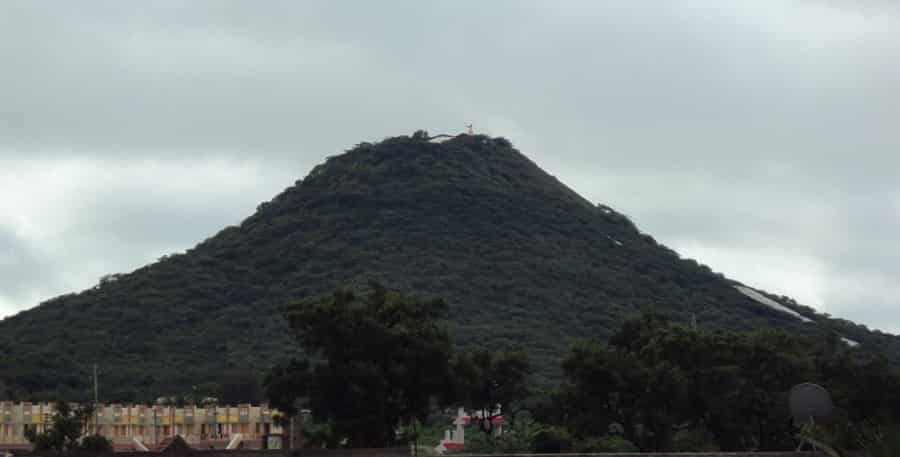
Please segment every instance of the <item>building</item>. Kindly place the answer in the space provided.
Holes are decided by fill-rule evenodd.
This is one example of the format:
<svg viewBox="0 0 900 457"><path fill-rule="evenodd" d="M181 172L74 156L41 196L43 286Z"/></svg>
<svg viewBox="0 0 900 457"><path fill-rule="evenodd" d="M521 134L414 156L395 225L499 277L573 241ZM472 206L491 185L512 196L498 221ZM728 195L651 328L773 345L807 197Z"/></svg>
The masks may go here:
<svg viewBox="0 0 900 457"><path fill-rule="evenodd" d="M481 422L487 420L482 412L477 412L473 414L467 413L463 408L459 408L456 416L453 422L455 429L451 429L445 430L444 437L434 449L437 454L454 453L463 452L465 449L465 431L467 427ZM502 434L505 421L498 408L490 417L491 422L494 428L494 434L498 436Z"/></svg>
<svg viewBox="0 0 900 457"><path fill-rule="evenodd" d="M277 442L268 438L283 435L283 431L274 419L280 414L264 404L257 406L242 404L236 406L186 407L109 404L98 407L95 423L89 426L88 433L97 432L112 441L116 450L147 450L179 435L194 448L257 448L277 446ZM24 430L31 428L40 433L48 428L54 414L54 405L49 403L17 403L0 401L0 449L29 446Z"/></svg>

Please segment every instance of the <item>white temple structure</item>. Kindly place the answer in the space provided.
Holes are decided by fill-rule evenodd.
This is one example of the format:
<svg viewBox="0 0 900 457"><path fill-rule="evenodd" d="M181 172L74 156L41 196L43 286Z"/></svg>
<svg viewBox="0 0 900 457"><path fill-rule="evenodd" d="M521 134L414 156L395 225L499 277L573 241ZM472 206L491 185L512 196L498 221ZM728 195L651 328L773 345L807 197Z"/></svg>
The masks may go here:
<svg viewBox="0 0 900 457"><path fill-rule="evenodd" d="M453 422L454 428L445 430L444 437L434 449L439 454L443 454L449 452L460 452L464 450L465 446L465 428L474 422L476 424L483 420L484 416L481 412L474 414L469 414L460 406ZM504 419L500 414L499 408L491 415L494 428L494 433L498 435L502 434L503 429Z"/></svg>

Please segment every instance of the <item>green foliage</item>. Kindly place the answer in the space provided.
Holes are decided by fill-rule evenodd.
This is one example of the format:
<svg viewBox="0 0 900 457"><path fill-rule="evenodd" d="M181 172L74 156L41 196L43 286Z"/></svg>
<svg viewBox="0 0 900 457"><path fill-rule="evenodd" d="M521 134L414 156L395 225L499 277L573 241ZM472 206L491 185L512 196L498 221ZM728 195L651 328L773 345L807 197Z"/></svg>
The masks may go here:
<svg viewBox="0 0 900 457"><path fill-rule="evenodd" d="M859 443L865 452L866 457L895 457L900 456L900 427L895 423L890 424L868 424L862 428L859 439Z"/></svg>
<svg viewBox="0 0 900 457"><path fill-rule="evenodd" d="M820 450L829 457L845 457L845 453L840 446L834 445L834 437L829 434L826 429L808 424L801 427L798 432L797 437L806 440L804 444L811 445Z"/></svg>
<svg viewBox="0 0 900 457"><path fill-rule="evenodd" d="M502 434L475 433L466 435L466 453L500 453L504 454L521 453L555 453L568 452L573 449L573 439L568 431L562 427L541 424L528 417L519 417L512 423L504 425Z"/></svg>
<svg viewBox="0 0 900 457"><path fill-rule="evenodd" d="M565 453L570 451L573 445L573 439L566 428L561 427L546 426L534 435L533 442L533 450L537 453Z"/></svg>
<svg viewBox="0 0 900 457"><path fill-rule="evenodd" d="M539 447L546 447L549 441L557 434L567 437L567 432L563 429L554 427L550 428L534 421L528 417L520 417L512 424L505 424L501 435L482 433L470 433L466 435L466 453L500 453L504 454L517 453L527 453L538 452Z"/></svg>
<svg viewBox="0 0 900 457"><path fill-rule="evenodd" d="M493 438L495 449L502 453L510 453L533 452L538 450L538 442L540 434L545 432L546 428L543 424L539 424L529 417L518 417L515 422L505 425L501 436L493 436L479 433L473 434L480 438L484 437L489 438Z"/></svg>
<svg viewBox="0 0 900 457"><path fill-rule="evenodd" d="M567 426L578 439L601 435L612 427L621 428L625 438L646 450L704 451L718 448L728 451L763 450L786 450L796 445L795 430L788 418L787 397L791 387L804 381L817 380L835 393L834 400L844 414L829 435L848 443L855 434L852 425L864 423L854 418L867 417L896 421L898 412L893 399L900 395L900 374L882 359L865 352L835 344L834 339L792 335L770 331L747 333L693 330L677 325L651 313L628 322L611 338L608 346L596 342L576 344L562 365L566 378L554 400L557 404L539 408L539 419Z"/></svg>
<svg viewBox="0 0 900 457"><path fill-rule="evenodd" d="M445 422L430 424L423 424L420 420L416 419L401 428L402 432L402 436L417 447L418 455L430 455L435 454L434 449L440 442L447 427Z"/></svg>
<svg viewBox="0 0 900 457"><path fill-rule="evenodd" d="M620 453L639 452L639 448L623 437L616 435L608 435L606 436L585 439L576 441L575 446L575 451L581 453Z"/></svg>
<svg viewBox="0 0 900 457"><path fill-rule="evenodd" d="M494 432L494 419L504 412L508 412L512 403L528 396L528 382L532 369L527 355L523 352L505 350L497 352L482 348L463 353L454 361L453 371L458 397L466 408L480 413L478 423L479 429L489 435Z"/></svg>
<svg viewBox="0 0 900 457"><path fill-rule="evenodd" d="M343 285L360 286L371 278L395 288L447 299L449 324L458 347L527 347L540 384L551 385L562 378L558 362L573 342L587 337L606 341L628 316L649 305L675 321L689 322L695 314L702 329L748 330L772 327L810 335L819 327L858 341L872 353L887 354L895 364L900 358L900 339L819 314L784 297L772 297L818 322L815 327L756 303L733 288L734 283L695 261L683 259L638 230L628 218L608 206L591 204L526 158L505 139L466 134L440 143L428 141L423 133L360 144L344 154L331 157L236 226L228 227L183 253L174 254L129 273L105 276L95 288L55 298L0 322L0 383L8 387L0 395L23 399L88 400L91 365L101 363L101 398L105 401L150 401L159 396L190 396L193 386L221 381L223 374L237 370L258 373L298 356L280 309L284 303L326 294Z"/></svg>
<svg viewBox="0 0 900 457"><path fill-rule="evenodd" d="M94 434L94 435L85 436L80 443L80 449L95 455L97 454L110 453L114 451L111 441L101 435Z"/></svg>
<svg viewBox="0 0 900 457"><path fill-rule="evenodd" d="M809 424L801 428L797 436L802 438L822 449L830 456L842 457L847 454L846 449L861 449L865 457L895 457L900 455L900 427L895 423L879 424L870 422L854 427L848 427L843 424L820 425L814 426Z"/></svg>
<svg viewBox="0 0 900 457"><path fill-rule="evenodd" d="M368 295L361 297L351 290L338 289L332 295L290 304L286 310L288 320L301 348L314 357L312 362L292 362L290 366L277 368L265 381L272 404L285 408L287 413L298 398L307 397L315 418L330 425L333 436L346 438L350 447L379 447L393 445L397 440L395 426L426 417L433 399L445 397L452 392L449 362L452 356L452 347L448 332L439 320L446 308L441 300L424 300L389 291L377 283L371 283Z"/></svg>
<svg viewBox="0 0 900 457"><path fill-rule="evenodd" d="M275 367L266 375L264 382L265 397L267 398L269 405L286 415L288 418L297 416L299 412L299 400L308 396L312 388L312 375L309 362L305 360L294 360Z"/></svg>
<svg viewBox="0 0 900 457"><path fill-rule="evenodd" d="M465 451L466 453L475 454L481 454L504 453L498 446L498 438L484 433L476 433L466 436ZM532 443L528 442L529 443L523 443L522 449L515 450L512 452L530 452Z"/></svg>
<svg viewBox="0 0 900 457"><path fill-rule="evenodd" d="M309 420L303 423L302 429L302 433L304 440L304 446L308 448L335 448L339 447L343 444L343 439L336 431L331 423Z"/></svg>
<svg viewBox="0 0 900 457"><path fill-rule="evenodd" d="M26 429L25 436L32 444L36 452L50 451L65 452L80 450L99 452L107 452L112 450L112 444L102 436L95 435L82 438L82 434L87 424L91 421L94 411L92 406L84 405L74 409L66 402L56 402L55 411L50 424L46 431L38 433L32 428Z"/></svg>
<svg viewBox="0 0 900 457"><path fill-rule="evenodd" d="M693 427L679 430L674 433L673 439L672 450L676 452L718 452L720 449L709 432L699 427Z"/></svg>

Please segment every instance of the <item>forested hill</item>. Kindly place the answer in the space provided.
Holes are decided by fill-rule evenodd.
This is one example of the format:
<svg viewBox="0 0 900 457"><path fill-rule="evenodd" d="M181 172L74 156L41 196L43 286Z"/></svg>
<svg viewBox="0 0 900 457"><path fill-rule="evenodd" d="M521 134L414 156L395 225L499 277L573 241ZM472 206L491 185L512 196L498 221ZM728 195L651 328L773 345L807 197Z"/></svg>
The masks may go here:
<svg viewBox="0 0 900 457"><path fill-rule="evenodd" d="M87 396L92 363L100 363L105 400L144 400L163 393L178 393L205 381L216 381L224 373L265 368L287 353L291 345L278 307L286 302L373 279L405 292L446 298L450 306L453 334L458 344L526 348L545 377L558 373L559 359L573 339L605 337L627 317L648 307L687 324L694 316L701 327L739 329L777 327L800 332L830 331L895 357L900 351L897 339L845 322L825 318L782 297L751 296L735 288L736 283L691 260L683 259L638 230L627 217L604 205L593 205L534 164L502 138L466 134L439 143L420 133L362 144L315 167L308 176L266 203L238 226L229 227L182 254L175 254L130 273L105 277L94 289L56 298L0 322L0 395L42 399L58 395L73 399ZM810 324L764 303L771 298L816 321Z"/></svg>

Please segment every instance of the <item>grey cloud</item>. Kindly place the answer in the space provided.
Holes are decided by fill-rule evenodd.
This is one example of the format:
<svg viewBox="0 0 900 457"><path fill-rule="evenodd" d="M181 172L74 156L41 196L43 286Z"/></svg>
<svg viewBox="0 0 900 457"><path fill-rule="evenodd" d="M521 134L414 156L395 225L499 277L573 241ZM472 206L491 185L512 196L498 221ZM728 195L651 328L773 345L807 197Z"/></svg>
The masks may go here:
<svg viewBox="0 0 900 457"><path fill-rule="evenodd" d="M791 296L799 285L743 268L745 263L778 259L770 270L788 272L824 266L804 273L804 293L832 313L888 328L900 328L900 292L887 281L900 273L892 261L900 251L891 234L900 226L898 196L900 91L895 90L900 70L900 6L886 1L632 2L471 1L437 2L156 2L137 8L117 2L3 2L0 13L0 160L88 160L100 164L165 163L146 171L153 192L111 180L81 183L50 241L69 245L79 256L53 255L47 259L61 274L79 269L85 258L116 258L107 268L133 268L164 249L181 249L248 214L253 206L304 175L313 164L356 143L423 128L449 133L472 121L480 131L508 137L533 159L586 196L626 212L660 241L700 253L732 253L717 268L756 276L736 278ZM225 159L231 168L248 159L259 162L265 181L222 185L249 193L216 199L182 182L196 170L178 164ZM181 221L176 225L158 226L164 218ZM209 177L204 186L219 185Z"/></svg>
<svg viewBox="0 0 900 457"><path fill-rule="evenodd" d="M48 259L44 259L30 248L30 246L10 229L0 226L0 316L4 315L15 310L14 305L35 297L35 293L42 288L55 286L58 280L49 266Z"/></svg>
<svg viewBox="0 0 900 457"><path fill-rule="evenodd" d="M605 175L594 175L594 200L619 202L618 208L632 216L641 228L689 256L693 245L698 243L713 248L732 250L739 254L710 264L713 268L755 285L800 299L814 299L809 304L836 315L866 323L874 327L896 331L900 330L897 307L900 289L893 286L890 278L900 277L900 265L894 260L900 249L895 233L900 224L900 213L890 205L888 196L878 191L867 191L862 183L855 192L831 192L827 186L803 184L791 187L790 182L758 177L755 183L689 174ZM768 253L774 256L771 264L758 267L784 273L781 277L755 276L744 273L748 266L740 264L758 262L753 253ZM816 297L798 296L798 285L791 283L795 276L817 275L820 286ZM809 265L824 265L821 271L811 270Z"/></svg>
<svg viewBox="0 0 900 457"><path fill-rule="evenodd" d="M54 165L57 159L34 159L35 167L13 167L14 173L25 176L10 184L10 176L0 169L0 181L7 180L6 195L15 194L26 202L21 206L10 206L8 213L18 213L23 217L6 219L0 214L0 311L1 316L56 295L93 286L102 275L130 271L163 255L182 251L227 226L237 224L260 203L289 185L295 172L290 163L263 167L254 161L180 159L163 161L80 160ZM53 176L50 180L40 179L46 175Z"/></svg>

